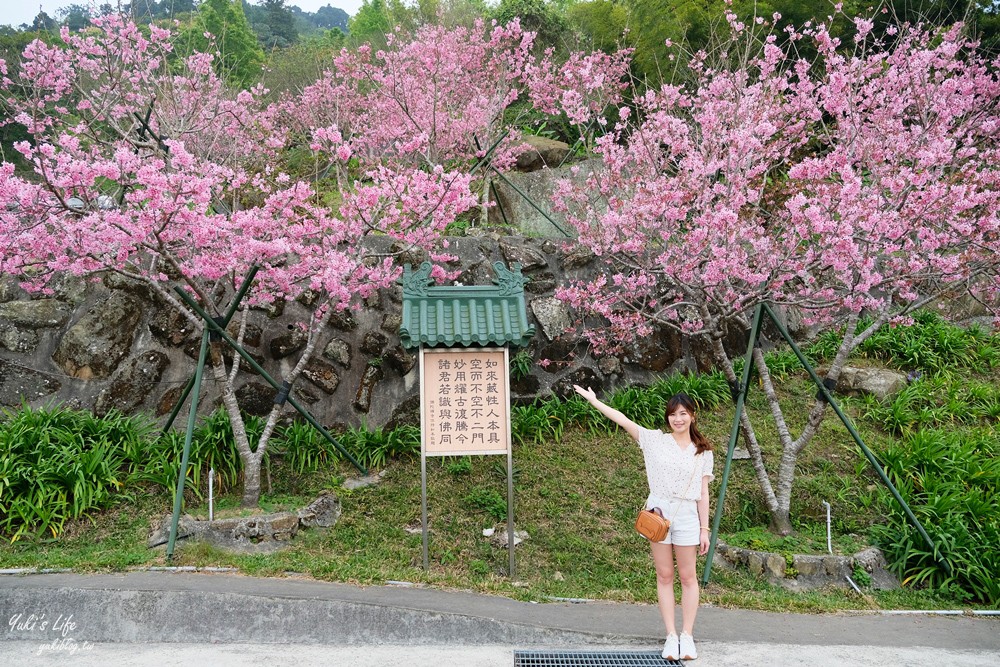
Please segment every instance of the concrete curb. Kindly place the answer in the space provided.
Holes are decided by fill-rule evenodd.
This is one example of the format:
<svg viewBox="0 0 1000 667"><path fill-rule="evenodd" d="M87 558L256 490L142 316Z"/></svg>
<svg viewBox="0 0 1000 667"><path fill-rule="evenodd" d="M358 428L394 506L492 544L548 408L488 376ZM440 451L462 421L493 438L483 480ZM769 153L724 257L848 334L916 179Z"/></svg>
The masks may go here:
<svg viewBox="0 0 1000 667"><path fill-rule="evenodd" d="M77 642L121 643L238 644L465 646L483 645L537 647L587 646L654 647L662 642L663 624L655 605L590 602L528 603L495 596L417 587L387 586L362 587L304 579L256 578L225 573L147 572L82 575L67 573L0 577L0 614L9 626L2 639L13 642L47 642L68 636ZM698 615L697 635L707 643L750 643L757 645L911 647L978 651L1000 656L1000 618L968 615L784 614L703 607Z"/></svg>
<svg viewBox="0 0 1000 667"><path fill-rule="evenodd" d="M6 640L34 640L54 631L51 625L72 616L74 639L95 642L182 642L235 643L239 642L352 645L377 644L452 645L563 645L586 644L647 645L660 640L656 616L640 613L649 606L634 611L654 622L644 624L647 630L616 632L600 621L599 608L574 611L569 603L537 605L503 598L416 588L373 587L362 588L309 580L263 579L220 574L160 573L137 572L120 575L88 575L55 574L0 578L0 611L8 625ZM20 613L18 623L9 620Z"/></svg>

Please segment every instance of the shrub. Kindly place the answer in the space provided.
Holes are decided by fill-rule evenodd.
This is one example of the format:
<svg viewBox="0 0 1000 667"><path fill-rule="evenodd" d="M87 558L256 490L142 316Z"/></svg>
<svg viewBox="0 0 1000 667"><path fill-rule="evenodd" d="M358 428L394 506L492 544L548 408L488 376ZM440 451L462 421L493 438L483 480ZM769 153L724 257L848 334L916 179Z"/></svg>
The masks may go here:
<svg viewBox="0 0 1000 667"><path fill-rule="evenodd" d="M143 451L152 437L153 425L142 417L129 417L113 412L100 419L87 413L59 407L35 409L25 406L18 412L4 411L0 426L0 532L14 540L28 533L40 534L48 532L54 537L61 533L67 520L82 518L91 512L108 506L128 480L132 457Z"/></svg>
<svg viewBox="0 0 1000 667"><path fill-rule="evenodd" d="M879 495L888 523L873 528L873 535L884 551L890 567L906 584L961 590L969 598L996 606L1000 604L1000 581L995 577L1000 568L1000 458L1000 436L995 429L959 430L924 430L892 443L879 455L886 472L936 545L933 551L907 520L903 511L885 489ZM950 574L937 562L940 557L952 567Z"/></svg>

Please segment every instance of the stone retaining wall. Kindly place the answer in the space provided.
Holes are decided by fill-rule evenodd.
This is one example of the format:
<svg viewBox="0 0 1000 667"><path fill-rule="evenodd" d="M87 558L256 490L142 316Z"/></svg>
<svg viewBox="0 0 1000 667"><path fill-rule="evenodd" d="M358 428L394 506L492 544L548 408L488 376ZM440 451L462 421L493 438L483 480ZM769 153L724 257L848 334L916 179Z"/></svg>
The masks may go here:
<svg viewBox="0 0 1000 667"><path fill-rule="evenodd" d="M104 414L114 409L127 413L142 411L162 419L170 412L195 368L200 335L184 317L158 300L144 287L110 274L97 281L63 278L50 296L40 297L24 293L8 278L0 281L0 407L62 403ZM587 343L573 330L570 313L553 295L556 285L594 275L593 257L553 239L483 236L451 239L451 251L460 257L461 284L493 284L492 262L518 263L529 280L525 288L529 317L538 332L527 351L534 360L551 360L544 369L536 364L528 376L512 379L512 397L518 403L553 394L568 396L574 382L602 391L630 383L649 383L669 371L710 369L710 352L704 345L669 331L659 331L622 356L597 360L589 354ZM417 423L419 379L415 352L399 346L401 289L378 292L361 306L334 317L324 332L313 359L292 393L327 426L392 426L402 422ZM245 340L247 350L275 379L293 366L306 342L297 327L310 313L302 303L291 302L252 312ZM270 408L276 391L244 364L236 393L245 411L264 415ZM206 374L199 411L204 415L219 406L219 386ZM733 334L725 343L734 351L743 352L745 337ZM415 266L425 258L416 254L406 259Z"/></svg>

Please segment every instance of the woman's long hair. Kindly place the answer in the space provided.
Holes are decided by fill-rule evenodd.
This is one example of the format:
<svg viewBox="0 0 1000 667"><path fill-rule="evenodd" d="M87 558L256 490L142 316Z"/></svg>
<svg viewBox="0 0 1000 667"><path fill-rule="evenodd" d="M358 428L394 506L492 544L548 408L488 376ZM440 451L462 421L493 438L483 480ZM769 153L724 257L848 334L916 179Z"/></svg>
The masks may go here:
<svg viewBox="0 0 1000 667"><path fill-rule="evenodd" d="M689 431L692 443L696 446L696 455L713 449L709 440L697 429L695 415L696 417L695 405L694 401L687 395L683 393L678 393L669 399L665 412L665 419L669 424L669 416L675 412L680 408L684 408L691 416L692 420Z"/></svg>

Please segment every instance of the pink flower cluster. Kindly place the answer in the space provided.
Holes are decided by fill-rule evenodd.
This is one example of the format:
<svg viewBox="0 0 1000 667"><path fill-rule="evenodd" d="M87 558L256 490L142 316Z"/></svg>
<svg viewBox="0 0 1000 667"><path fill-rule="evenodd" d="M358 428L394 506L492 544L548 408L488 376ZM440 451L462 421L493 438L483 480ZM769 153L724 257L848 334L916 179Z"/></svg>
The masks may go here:
<svg viewBox="0 0 1000 667"><path fill-rule="evenodd" d="M891 46L874 41L863 19L853 52L843 49L823 25L792 34L796 41L811 40L820 55L811 63L779 48L772 36L759 41L759 56L722 69L696 62L697 82L689 87L665 86L637 97L635 114L620 114L621 123L597 145L602 161L584 185L562 184L555 203L579 232L579 240L607 263L607 276L562 290L561 296L577 308L608 318L611 328L590 333L598 347L611 348L644 335L652 322L696 333L715 334L762 302L800 307L811 321L828 320L847 312L893 313L929 295L968 290L995 306L1000 296L1000 134L1000 84L995 69L957 27L942 32L907 26L900 29ZM743 25L732 33L731 54L755 52L746 46L759 34Z"/></svg>

